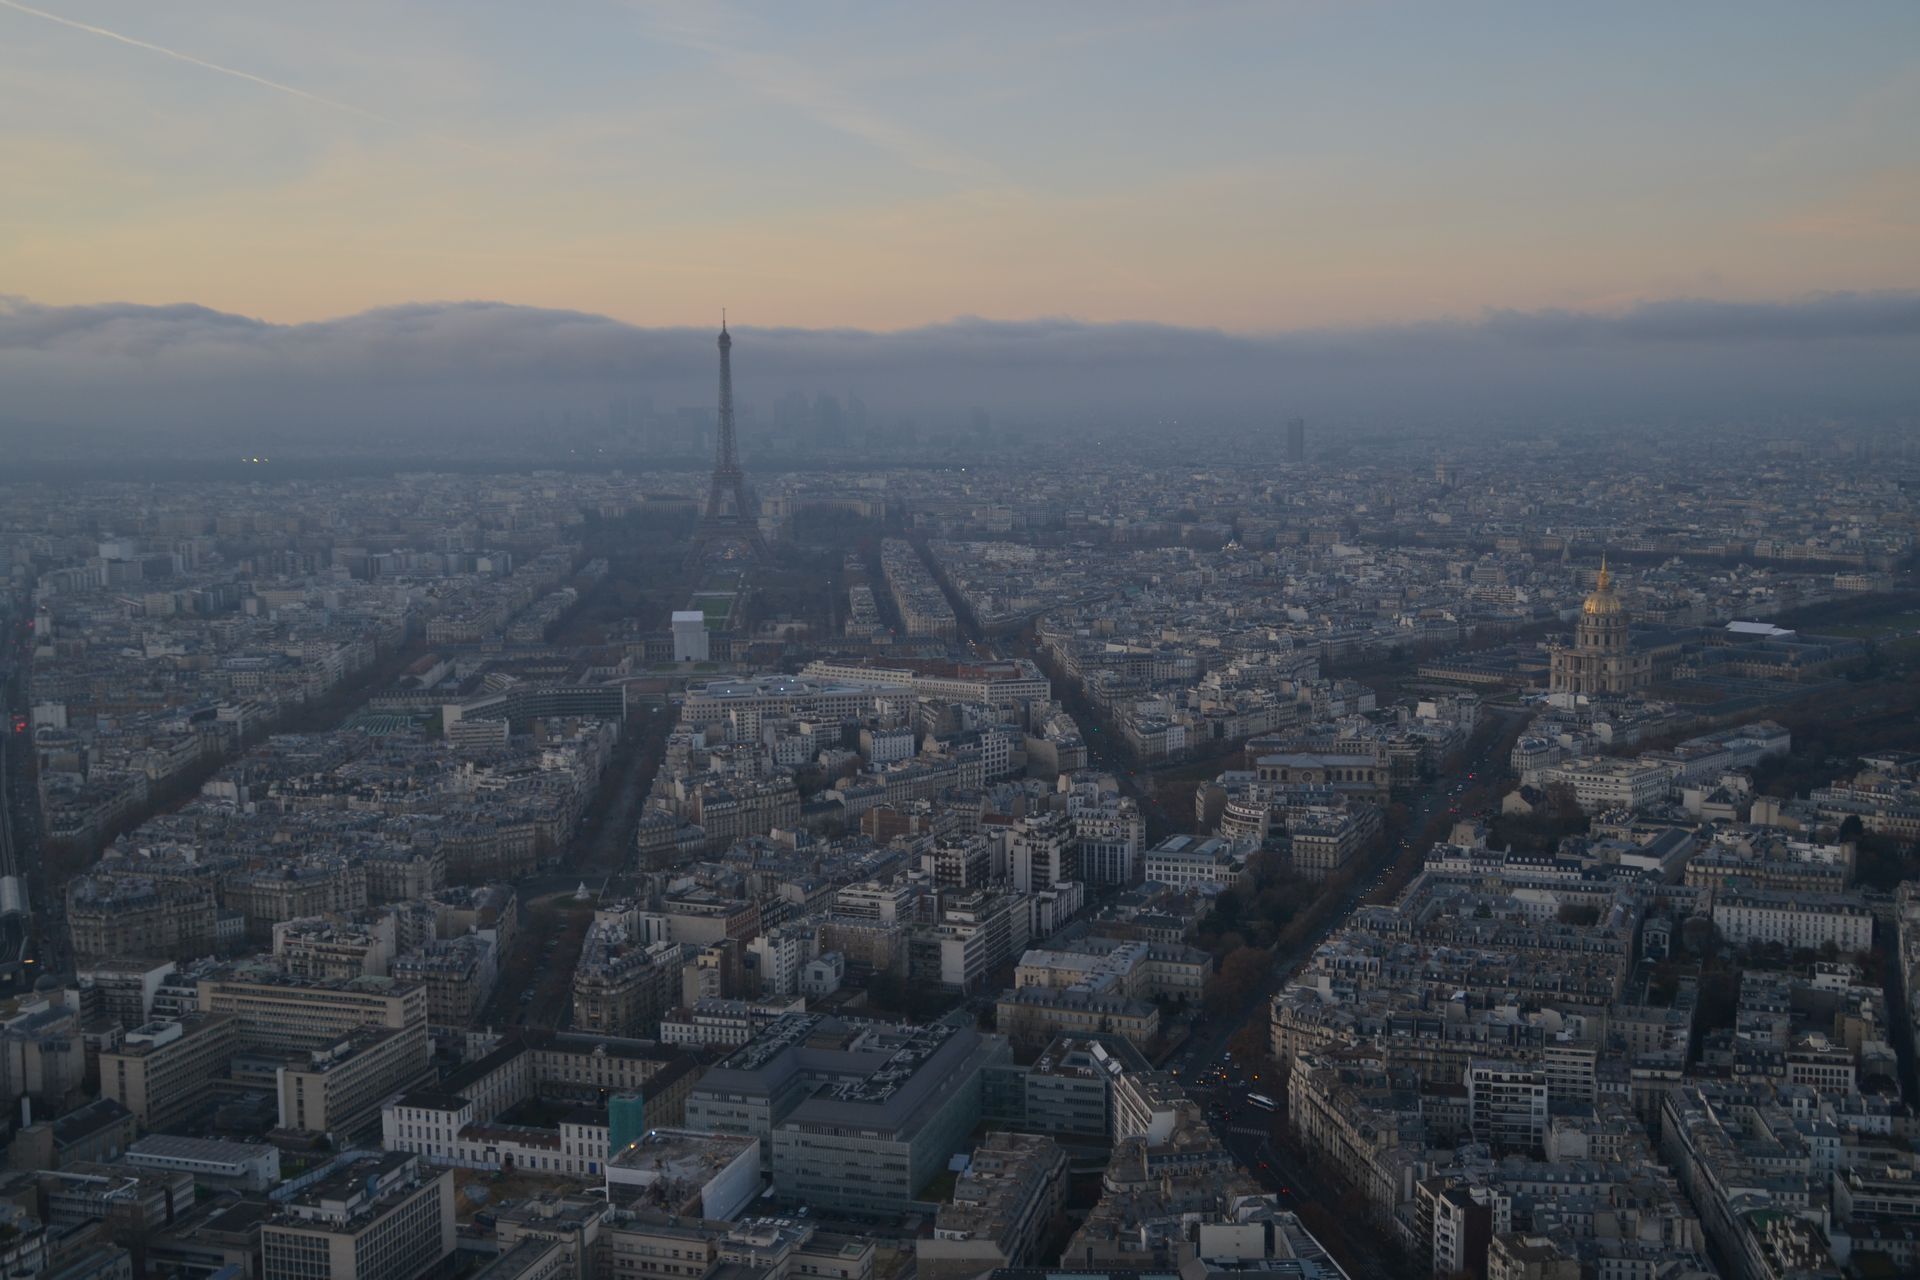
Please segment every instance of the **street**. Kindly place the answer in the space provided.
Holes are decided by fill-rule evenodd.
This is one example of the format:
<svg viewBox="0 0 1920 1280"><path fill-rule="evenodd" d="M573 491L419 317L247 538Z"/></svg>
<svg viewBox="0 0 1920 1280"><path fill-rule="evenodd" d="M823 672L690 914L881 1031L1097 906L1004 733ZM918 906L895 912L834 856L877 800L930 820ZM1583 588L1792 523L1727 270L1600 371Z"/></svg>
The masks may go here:
<svg viewBox="0 0 1920 1280"><path fill-rule="evenodd" d="M664 752L665 738L674 720L666 708L645 705L632 713L622 740L577 833L549 867L514 883L524 923L511 954L502 958L498 980L480 1021L487 1025L568 1026L572 1012L571 985L587 914L602 898L610 882L634 865L633 834ZM560 917L548 931L536 927L532 906L548 899L547 915ZM571 897L584 884L588 901L576 904Z"/></svg>
<svg viewBox="0 0 1920 1280"><path fill-rule="evenodd" d="M1237 1011L1197 1022L1188 1041L1163 1064L1186 1080L1189 1094L1204 1107L1223 1144L1288 1208L1322 1207L1330 1213L1345 1191L1276 1135L1283 1133L1286 1081L1251 1078L1229 1060L1226 1047L1248 1024L1258 1024L1265 1044L1270 999L1300 969L1323 940L1342 925L1370 894L1383 889L1395 863L1424 837L1430 823L1442 812L1459 813L1461 797L1472 787L1505 771L1509 726L1524 713L1514 709L1486 708L1483 712L1499 729L1477 735L1467 756L1426 786L1372 857L1345 882L1337 906L1320 925L1295 944L1279 949L1258 990ZM1091 766L1113 774L1125 792L1135 797L1149 823L1149 840L1187 824L1164 811L1149 768L1137 771L1103 727L1103 719L1073 683L1051 670L1026 628L1014 638L1011 651L1040 663L1053 682L1055 694L1082 726ZM1368 1228L1347 1232L1336 1217L1328 1216L1319 1226L1333 1238L1320 1241L1356 1276L1392 1277L1402 1273L1406 1262L1390 1240ZM917 547L948 598L969 640L978 646L984 641L961 600L922 544ZM1277 1109L1268 1112L1248 1099L1255 1092L1274 1100Z"/></svg>
<svg viewBox="0 0 1920 1280"><path fill-rule="evenodd" d="M1497 768L1504 769L1504 761L1497 759L1503 735L1491 734L1476 754L1461 761L1454 771L1435 780L1415 803L1408 806L1408 817L1398 832L1390 832L1384 849L1370 865L1360 867L1345 890L1337 908L1317 930L1293 946L1276 952L1275 960L1258 994L1231 1016L1209 1019L1198 1025L1196 1036L1168 1061L1168 1066L1187 1070L1205 1063L1219 1061L1233 1035L1253 1017L1266 1018L1268 1001L1326 937L1341 925L1403 851L1407 842L1417 840L1435 815L1454 806L1460 790L1469 784L1469 774L1484 777ZM1488 713L1505 718L1519 713L1497 711Z"/></svg>
<svg viewBox="0 0 1920 1280"><path fill-rule="evenodd" d="M1228 1043L1251 1022L1261 1026L1263 1043L1271 998L1304 964L1323 940L1341 926L1411 842L1418 839L1436 815L1458 807L1458 798L1477 781L1488 778L1506 766L1500 756L1507 734L1487 733L1472 754L1427 787L1370 865L1360 868L1348 884L1338 906L1319 927L1293 946L1280 950L1258 991L1236 1012L1197 1023L1193 1037L1165 1063L1186 1081L1189 1094L1205 1108L1219 1137L1268 1188L1291 1198L1332 1208L1343 1191L1286 1143L1273 1141L1276 1117L1247 1100L1248 1093L1261 1093L1274 1100L1283 1115L1286 1103L1286 1081L1251 1078L1228 1058ZM1324 1243L1357 1276L1393 1276L1402 1262L1374 1233L1358 1231ZM1519 712L1488 710L1505 725Z"/></svg>
<svg viewBox="0 0 1920 1280"><path fill-rule="evenodd" d="M25 675L31 651L30 634L23 626L11 639L10 652L0 656L0 876L16 877L30 914L0 913L0 987L26 987L39 972L57 971L64 952L59 905L49 899L39 849L39 813L25 693Z"/></svg>

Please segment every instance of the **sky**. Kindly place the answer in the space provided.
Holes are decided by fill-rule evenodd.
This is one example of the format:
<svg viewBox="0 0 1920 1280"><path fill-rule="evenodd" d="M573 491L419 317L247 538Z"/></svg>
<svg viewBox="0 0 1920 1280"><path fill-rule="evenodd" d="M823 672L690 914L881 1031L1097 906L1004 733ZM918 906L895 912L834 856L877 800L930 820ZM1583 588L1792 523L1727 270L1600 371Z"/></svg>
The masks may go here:
<svg viewBox="0 0 1920 1280"><path fill-rule="evenodd" d="M924 400L1033 412L1207 406L1358 416L1684 402L1712 408L1913 409L1920 392L1920 3L1688 3L1194 3L645 3L638 0L302 0L0 0L0 425L353 413L425 421L580 402L644 384L671 402L711 399L712 322L728 307L745 400L830 387L903 411Z"/></svg>
<svg viewBox="0 0 1920 1280"><path fill-rule="evenodd" d="M1920 5L1895 3L1401 4L1287 2L1248 4L648 4L613 0L215 3L210 0L5 0L0 23L0 172L17 177L0 196L0 292L48 304L189 302L272 322L313 321L411 302L481 299L591 312L642 325L702 324L724 304L746 324L893 330L965 318L1136 321L1257 332L1475 317L1493 308L1607 310L1674 296L1750 301L1920 286Z"/></svg>

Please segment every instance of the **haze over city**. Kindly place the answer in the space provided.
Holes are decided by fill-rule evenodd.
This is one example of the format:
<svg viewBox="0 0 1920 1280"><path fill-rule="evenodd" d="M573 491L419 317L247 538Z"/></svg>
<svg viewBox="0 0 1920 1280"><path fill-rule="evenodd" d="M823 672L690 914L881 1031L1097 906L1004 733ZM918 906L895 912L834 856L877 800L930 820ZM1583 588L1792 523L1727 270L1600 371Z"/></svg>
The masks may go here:
<svg viewBox="0 0 1920 1280"><path fill-rule="evenodd" d="M318 426L328 414L418 432L511 425L592 405L623 388L686 404L708 380L679 340L727 308L766 341L741 371L743 402L762 408L792 387L852 389L876 408L932 426L978 403L1036 426L1106 415L1254 418L1298 412L1415 425L1564 411L1658 417L1767 411L1897 414L1911 392L1920 319L1919 15L1908 4L1571 7L1285 5L966 7L607 5L322 6L95 5L83 12L10 2L0 8L0 145L14 184L0 241L0 368L10 388L0 427Z"/></svg>
<svg viewBox="0 0 1920 1280"><path fill-rule="evenodd" d="M1874 1280L1920 1272L1920 7L1754 3L751 3L0 0L0 1274L58 1280Z"/></svg>

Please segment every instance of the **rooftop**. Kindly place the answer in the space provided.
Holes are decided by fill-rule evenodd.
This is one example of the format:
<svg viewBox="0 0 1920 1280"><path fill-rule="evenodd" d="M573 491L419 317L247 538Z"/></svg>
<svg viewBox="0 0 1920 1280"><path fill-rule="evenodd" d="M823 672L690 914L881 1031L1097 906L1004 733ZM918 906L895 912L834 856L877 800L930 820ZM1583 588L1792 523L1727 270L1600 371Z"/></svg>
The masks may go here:
<svg viewBox="0 0 1920 1280"><path fill-rule="evenodd" d="M684 1181L698 1185L717 1175L748 1149L758 1149L758 1140L754 1137L699 1132L683 1129L652 1129L639 1140L611 1157L608 1167L630 1173Z"/></svg>
<svg viewBox="0 0 1920 1280"><path fill-rule="evenodd" d="M129 1155L150 1155L164 1158L228 1163L249 1160L275 1152L275 1148L262 1143L253 1143L155 1133L146 1135L128 1146Z"/></svg>

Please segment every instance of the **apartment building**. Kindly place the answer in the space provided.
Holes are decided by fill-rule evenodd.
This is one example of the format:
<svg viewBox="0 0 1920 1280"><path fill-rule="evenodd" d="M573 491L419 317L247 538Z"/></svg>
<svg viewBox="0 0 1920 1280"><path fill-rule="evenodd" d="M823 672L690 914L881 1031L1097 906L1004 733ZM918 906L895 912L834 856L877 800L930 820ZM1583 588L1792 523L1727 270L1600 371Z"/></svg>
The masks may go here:
<svg viewBox="0 0 1920 1280"><path fill-rule="evenodd" d="M1293 870L1309 881L1323 881L1344 870L1381 828L1381 812L1376 806L1369 804L1355 808L1314 806L1288 816L1287 831Z"/></svg>
<svg viewBox="0 0 1920 1280"><path fill-rule="evenodd" d="M967 1169L956 1182L952 1199L938 1210L932 1236L917 1240L915 1250L919 1272L930 1280L962 1280L993 1268L1023 1266L1034 1260L1055 1215L1063 1209L1067 1184L1066 1152L1050 1137L994 1131L975 1149Z"/></svg>
<svg viewBox="0 0 1920 1280"><path fill-rule="evenodd" d="M390 966L394 979L424 985L428 996L428 1016L431 1026L454 1029L471 1026L491 995L497 978L498 952L493 938L473 933L434 942L399 957Z"/></svg>
<svg viewBox="0 0 1920 1280"><path fill-rule="evenodd" d="M1533 1151L1544 1146L1549 1109L1548 1075L1543 1068L1496 1060L1474 1060L1468 1068L1466 1080L1471 1128L1475 1137L1490 1144L1498 1151Z"/></svg>
<svg viewBox="0 0 1920 1280"><path fill-rule="evenodd" d="M1058 1036L1119 1035L1139 1048L1151 1044L1159 1036L1160 1018L1157 1006L1122 995L1083 989L1030 986L1003 993L996 1005L996 1026L1021 1050L1037 1050Z"/></svg>
<svg viewBox="0 0 1920 1280"><path fill-rule="evenodd" d="M1113 992L1138 1000L1200 1001L1214 968L1212 954L1197 948L1175 943L1158 943L1089 935L1045 948L1032 948L1023 953L1015 970L1014 987L1077 988Z"/></svg>
<svg viewBox="0 0 1920 1280"><path fill-rule="evenodd" d="M1737 885L1714 892L1711 916L1716 928L1731 944L1776 943L1791 948L1820 948L1830 943L1846 954L1871 949L1873 934L1873 915L1862 899L1852 894L1795 893Z"/></svg>
<svg viewBox="0 0 1920 1280"><path fill-rule="evenodd" d="M1077 878L1075 835L1072 820L1063 812L1050 810L1020 819L1010 830L1010 862L1013 889L1021 893L1039 892Z"/></svg>
<svg viewBox="0 0 1920 1280"><path fill-rule="evenodd" d="M68 885L66 910L69 934L75 961L115 963L130 955L183 959L212 954L218 947L216 919L218 909L214 888L209 881L160 880L147 877L94 875L78 877Z"/></svg>

